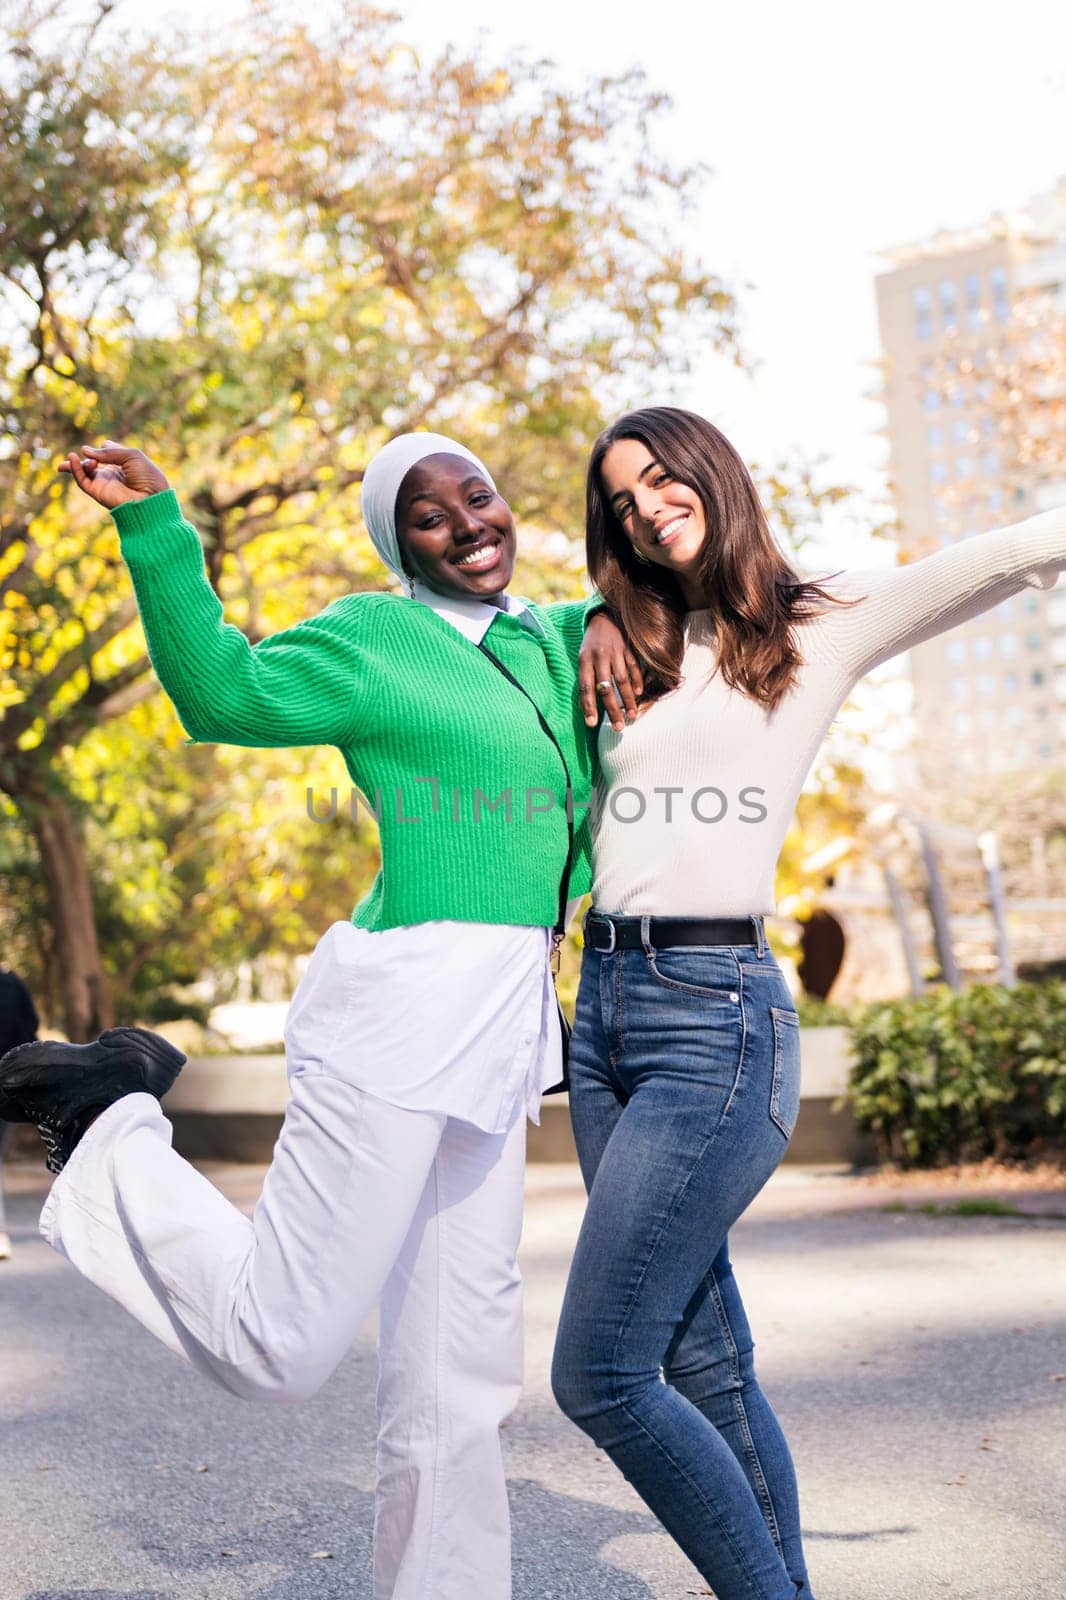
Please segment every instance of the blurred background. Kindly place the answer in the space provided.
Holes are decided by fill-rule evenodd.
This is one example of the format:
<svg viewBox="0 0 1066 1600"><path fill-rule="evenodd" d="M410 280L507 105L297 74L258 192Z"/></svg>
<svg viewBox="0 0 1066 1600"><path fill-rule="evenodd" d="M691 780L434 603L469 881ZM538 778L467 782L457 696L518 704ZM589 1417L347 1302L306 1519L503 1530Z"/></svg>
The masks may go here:
<svg viewBox="0 0 1066 1600"><path fill-rule="evenodd" d="M336 754L192 747L154 681L112 523L54 476L63 452L110 435L139 444L163 464L204 540L207 569L232 621L255 641L352 590L389 587L359 522L359 477L369 455L394 432L425 425L460 434L485 455L517 513L523 548L516 588L540 600L583 594L582 473L593 436L622 407L654 402L692 406L722 426L755 470L777 537L804 571L891 565L1066 500L1066 14L1045 4L911 3L883 11L841 3L710 5L543 2L534 8L414 0L394 15L345 4L47 4L2 2L0 181L0 958L29 982L47 1031L85 1039L115 1019L169 1024L186 1048L252 1050L277 1045L287 1002L316 938L355 904L377 868L375 832ZM779 870L773 940L809 1022L846 1020L862 1004L1066 971L1066 591L1022 595L870 674L840 714L806 786ZM308 790L323 811L332 785L343 798L332 822L309 818ZM580 947L573 937L563 978L572 999Z"/></svg>

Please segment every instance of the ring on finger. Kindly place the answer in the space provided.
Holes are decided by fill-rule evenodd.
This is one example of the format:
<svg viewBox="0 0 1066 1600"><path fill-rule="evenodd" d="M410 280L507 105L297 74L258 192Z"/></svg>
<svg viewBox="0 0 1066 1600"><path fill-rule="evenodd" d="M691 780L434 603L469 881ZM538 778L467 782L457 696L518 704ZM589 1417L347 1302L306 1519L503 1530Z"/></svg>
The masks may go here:
<svg viewBox="0 0 1066 1600"><path fill-rule="evenodd" d="M597 680L596 685L596 689L604 693L609 692L612 688L612 684L611 680Z"/></svg>

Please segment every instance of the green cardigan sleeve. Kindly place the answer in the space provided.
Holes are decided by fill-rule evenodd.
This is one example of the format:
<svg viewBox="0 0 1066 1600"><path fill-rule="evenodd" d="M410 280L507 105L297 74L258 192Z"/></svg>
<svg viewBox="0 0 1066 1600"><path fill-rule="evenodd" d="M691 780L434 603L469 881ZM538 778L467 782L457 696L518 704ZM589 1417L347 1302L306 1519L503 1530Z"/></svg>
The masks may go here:
<svg viewBox="0 0 1066 1600"><path fill-rule="evenodd" d="M583 600L568 602L552 602L541 608L546 616L550 618L566 642L568 652L576 664L577 658L583 639L584 632L592 615L605 604L598 593L594 592Z"/></svg>
<svg viewBox="0 0 1066 1600"><path fill-rule="evenodd" d="M354 736L353 721L369 674L364 654L357 645L352 608L363 596L348 596L316 616L275 634L253 646L236 626L223 621L223 607L206 576L203 550L197 530L183 518L176 495L169 490L114 509L122 554L131 576L152 665L193 742L219 742L258 747L350 743Z"/></svg>

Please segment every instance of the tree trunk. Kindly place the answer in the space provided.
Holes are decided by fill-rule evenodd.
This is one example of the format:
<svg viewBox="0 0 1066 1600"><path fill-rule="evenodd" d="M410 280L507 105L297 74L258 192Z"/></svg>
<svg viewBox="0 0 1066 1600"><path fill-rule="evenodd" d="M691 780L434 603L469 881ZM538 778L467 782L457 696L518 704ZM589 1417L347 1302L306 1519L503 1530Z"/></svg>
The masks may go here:
<svg viewBox="0 0 1066 1600"><path fill-rule="evenodd" d="M99 952L89 869L83 840L66 797L56 789L38 790L26 811L39 848L42 867L51 902L63 1008L64 1028L72 1043L94 1039L102 1029L113 1025L112 997Z"/></svg>

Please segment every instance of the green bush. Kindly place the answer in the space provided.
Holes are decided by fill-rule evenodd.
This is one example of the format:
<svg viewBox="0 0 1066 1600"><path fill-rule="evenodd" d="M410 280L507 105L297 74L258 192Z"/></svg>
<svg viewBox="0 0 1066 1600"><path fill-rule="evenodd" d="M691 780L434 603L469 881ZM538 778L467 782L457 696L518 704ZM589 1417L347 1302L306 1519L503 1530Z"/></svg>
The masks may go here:
<svg viewBox="0 0 1066 1600"><path fill-rule="evenodd" d="M1066 1145L1066 982L1056 980L1021 984L1012 989L977 983L958 993L941 987L920 998L870 1004L852 1024L850 1046L854 1061L846 1094L860 1128L875 1135L883 1156L904 1166L935 1166L964 1160L1029 1158L1061 1153Z"/></svg>
<svg viewBox="0 0 1066 1600"><path fill-rule="evenodd" d="M860 1004L843 1005L833 1001L802 994L795 1001L800 1024L804 1027L813 1027L837 1025L852 1025L865 1008Z"/></svg>

